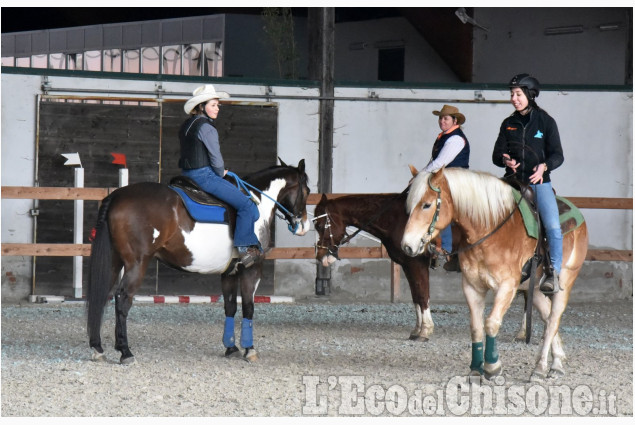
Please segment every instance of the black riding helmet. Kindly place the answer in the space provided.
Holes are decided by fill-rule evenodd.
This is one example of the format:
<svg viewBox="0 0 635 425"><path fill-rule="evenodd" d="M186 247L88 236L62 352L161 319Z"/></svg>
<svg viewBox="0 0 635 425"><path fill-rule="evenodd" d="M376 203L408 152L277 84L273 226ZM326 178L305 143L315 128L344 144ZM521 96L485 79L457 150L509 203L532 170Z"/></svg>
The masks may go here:
<svg viewBox="0 0 635 425"><path fill-rule="evenodd" d="M513 77L509 83L509 88L519 87L523 89L526 89L529 94L528 98L532 100L539 96L540 90L540 85L537 79L528 74L524 73L522 74L518 74Z"/></svg>

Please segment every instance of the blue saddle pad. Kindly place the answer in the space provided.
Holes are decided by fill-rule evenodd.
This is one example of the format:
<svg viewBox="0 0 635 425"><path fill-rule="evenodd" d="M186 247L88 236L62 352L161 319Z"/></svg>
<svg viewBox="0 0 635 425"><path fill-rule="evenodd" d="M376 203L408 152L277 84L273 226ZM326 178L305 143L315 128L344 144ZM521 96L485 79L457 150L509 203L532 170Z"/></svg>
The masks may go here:
<svg viewBox="0 0 635 425"><path fill-rule="evenodd" d="M196 202L189 197L185 191L178 187L172 186L168 186L180 196L183 201L186 208L195 221L209 223L228 223L228 217L227 210L225 207L217 205L207 205Z"/></svg>

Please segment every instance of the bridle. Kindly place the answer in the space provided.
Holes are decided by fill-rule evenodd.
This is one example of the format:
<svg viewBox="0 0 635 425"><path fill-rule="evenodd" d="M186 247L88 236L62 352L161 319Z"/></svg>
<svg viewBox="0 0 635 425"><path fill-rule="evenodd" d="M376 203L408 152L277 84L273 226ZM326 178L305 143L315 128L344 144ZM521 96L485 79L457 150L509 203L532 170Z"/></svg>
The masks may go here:
<svg viewBox="0 0 635 425"><path fill-rule="evenodd" d="M325 219L324 231L328 230L329 234L330 246L320 245L318 240L315 244L315 251L317 256L317 249L325 249L328 254L339 260L338 252L340 247L346 244L361 232L364 228L378 217L386 209L382 209L379 215L375 216L363 226L359 228L353 233L349 234L344 231L345 235L338 244L335 242L331 227L332 227L331 219L328 212L313 218L314 226L316 221L322 218Z"/></svg>
<svg viewBox="0 0 635 425"><path fill-rule="evenodd" d="M275 201L279 208L276 212L276 215L280 218L285 220L288 224L288 228L290 232L295 233L303 219L302 213L298 211L300 209L298 205L304 199L303 192L303 186L301 181L297 183L298 187L298 192L299 194L295 196L295 199L291 208L292 213L279 202ZM280 214L277 214L279 210Z"/></svg>
<svg viewBox="0 0 635 425"><path fill-rule="evenodd" d="M441 195L441 189L432 185L431 179L432 175L428 179L428 185L431 190L437 193L436 200L436 207L431 222L427 231L421 238L421 242L424 246L430 242L433 233L436 227L440 212L442 202Z"/></svg>
<svg viewBox="0 0 635 425"><path fill-rule="evenodd" d="M331 221L330 217L326 211L324 214L315 217L311 220L314 222L314 227L316 221L323 218L325 219L324 229L325 233L328 229L331 245L327 246L318 244L322 238L318 239L315 244L315 252L317 256L318 249L325 249L329 255L334 257L339 260L338 251L339 253L339 247L344 243L344 239L348 238L346 242L350 241L349 234L338 244L334 243L334 238L331 227Z"/></svg>
<svg viewBox="0 0 635 425"><path fill-rule="evenodd" d="M288 228L291 233L295 233L302 221L302 215L297 212L299 199L303 199L303 196L296 196L294 204L292 208L295 214L292 213L278 201L256 187L240 178L239 176L232 172L228 171L227 175L233 178L236 182L239 189L243 190L246 194L250 194L249 188L250 188L271 200L277 207L276 216L285 220L288 224ZM300 194L302 192L302 185L300 181L298 184ZM253 199L253 195L245 195L249 198ZM282 215L278 215L278 211L280 211Z"/></svg>
<svg viewBox="0 0 635 425"><path fill-rule="evenodd" d="M428 253L431 255L437 255L436 247L434 244L430 244L431 236L435 229L438 220L442 202L441 197L441 191L439 187L433 186L431 180L432 176L431 174L428 180L428 185L433 191L437 193L436 204L436 208L429 227L428 230L421 239L421 243L424 245L428 244ZM518 208L523 198L522 195L516 203L514 207L506 218L499 223L493 230L475 242L457 250L444 254L450 256L457 255L479 245L499 230L513 215Z"/></svg>
<svg viewBox="0 0 635 425"><path fill-rule="evenodd" d="M338 253L340 247L346 244L361 232L366 230L367 226L371 224L383 214L392 206L389 202L385 202L383 207L380 209L363 224L358 226L357 230L350 234L345 232L345 235L338 244L335 243L331 228L331 220L325 207L325 213L319 216L313 217L314 227L316 221L322 218L325 218L325 232L327 228L329 232L329 238L331 242L330 246L319 245L317 240L315 246L316 254L317 256L317 250L321 248L327 250L328 254L339 260ZM409 190L409 185L408 187L394 198L397 198L405 193Z"/></svg>

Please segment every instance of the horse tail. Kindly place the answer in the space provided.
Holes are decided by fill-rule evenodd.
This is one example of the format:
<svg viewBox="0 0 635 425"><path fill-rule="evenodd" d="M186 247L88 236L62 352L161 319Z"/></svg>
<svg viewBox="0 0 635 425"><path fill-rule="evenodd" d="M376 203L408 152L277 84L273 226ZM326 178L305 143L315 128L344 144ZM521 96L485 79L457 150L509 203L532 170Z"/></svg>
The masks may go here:
<svg viewBox="0 0 635 425"><path fill-rule="evenodd" d="M87 329L91 347L93 347L93 344L100 346L100 333L104 309L109 297L113 271L112 260L112 247L110 231L108 223L108 215L112 198L112 194L104 198L100 207L96 227L96 233L91 248L90 262L86 304L87 312Z"/></svg>

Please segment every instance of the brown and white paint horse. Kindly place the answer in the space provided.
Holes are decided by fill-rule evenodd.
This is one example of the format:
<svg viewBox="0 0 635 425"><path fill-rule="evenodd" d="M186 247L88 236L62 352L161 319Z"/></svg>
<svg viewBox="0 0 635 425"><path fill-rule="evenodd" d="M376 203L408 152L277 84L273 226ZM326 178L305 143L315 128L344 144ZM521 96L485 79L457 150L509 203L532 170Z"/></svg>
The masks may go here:
<svg viewBox="0 0 635 425"><path fill-rule="evenodd" d="M463 274L462 286L470 311L472 350L471 374L490 377L501 373L502 364L499 359L496 339L504 316L520 286L522 267L534 256L537 240L527 236L520 212L516 209L511 187L491 174L456 168L438 170L435 174L421 173L413 181L407 201L407 209L410 215L402 241L402 248L408 255L415 256L423 252L430 240L451 222L461 229L462 236L459 249L467 247L491 233L484 241L459 253L460 266ZM531 376L533 380L561 376L565 373L563 363L565 355L558 331L562 315L567 305L571 291L585 259L588 243L587 227L584 221L579 227L563 236L563 261L559 282L561 290L549 298L541 293L536 284L532 301L545 323L543 340L539 357ZM494 303L487 320L483 320L486 294L490 290L494 292ZM492 233L501 222L508 219L499 229ZM549 353L553 361L549 365Z"/></svg>
<svg viewBox="0 0 635 425"><path fill-rule="evenodd" d="M231 264L236 255L232 239L233 231L227 223L199 223L190 216L178 194L163 183L142 182L119 188L103 200L99 212L96 235L92 245L90 271L87 289L87 329L94 360L103 360L105 354L102 346L101 331L104 307L112 295L115 301L115 349L121 352L120 362L124 364L134 363L135 359L129 348L127 332L127 318L136 292L140 287L149 264L153 258L179 270L205 274L220 274L225 310L225 327L223 335L226 356L233 356L240 353L234 341L234 316L237 310L237 293L240 288L242 299L241 343L246 361L258 360L258 354L253 345L254 296L261 278L262 263L258 262L245 270L241 265L234 274ZM252 195L260 199L258 206L260 217L255 224L255 232L264 250L268 249L271 241L270 234L275 212L283 207L287 211L285 217L293 234L301 237L309 230L310 222L307 217L306 206L309 190L304 159L296 167L287 165L273 166L244 178L255 189ZM119 280L119 273L123 268L123 276Z"/></svg>

